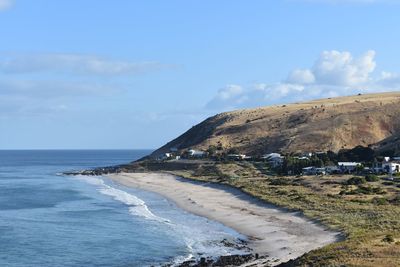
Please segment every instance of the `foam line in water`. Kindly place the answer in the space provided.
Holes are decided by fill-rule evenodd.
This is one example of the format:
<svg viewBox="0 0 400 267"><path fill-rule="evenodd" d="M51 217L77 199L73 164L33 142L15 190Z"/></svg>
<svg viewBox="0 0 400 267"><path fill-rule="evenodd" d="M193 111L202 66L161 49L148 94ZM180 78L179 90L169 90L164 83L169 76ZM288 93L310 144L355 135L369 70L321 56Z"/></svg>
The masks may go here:
<svg viewBox="0 0 400 267"><path fill-rule="evenodd" d="M110 186L105 183L103 179L95 176L77 176L78 179L81 179L90 184L92 184L101 187L97 190L102 194L107 195L118 201L123 203L129 206L129 210L130 214L152 220L166 223L170 223L170 221L164 218L157 216L151 212L146 204L143 200L139 198L134 195L127 192Z"/></svg>

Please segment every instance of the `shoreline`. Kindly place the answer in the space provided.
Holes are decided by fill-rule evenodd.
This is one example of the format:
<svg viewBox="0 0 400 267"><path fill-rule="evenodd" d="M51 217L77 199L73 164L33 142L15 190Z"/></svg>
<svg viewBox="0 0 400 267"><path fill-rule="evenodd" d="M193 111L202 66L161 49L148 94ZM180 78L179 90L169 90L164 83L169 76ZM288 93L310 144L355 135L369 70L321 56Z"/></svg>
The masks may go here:
<svg viewBox="0 0 400 267"><path fill-rule="evenodd" d="M297 258L310 251L322 247L340 240L341 233L331 231L319 223L306 218L298 212L292 212L262 201L245 193L240 190L227 185L195 181L165 173L121 173L107 175L107 177L125 186L137 188L157 193L174 202L178 207L189 212L221 223L248 237L248 247L261 256L263 262L267 262L273 266Z"/></svg>

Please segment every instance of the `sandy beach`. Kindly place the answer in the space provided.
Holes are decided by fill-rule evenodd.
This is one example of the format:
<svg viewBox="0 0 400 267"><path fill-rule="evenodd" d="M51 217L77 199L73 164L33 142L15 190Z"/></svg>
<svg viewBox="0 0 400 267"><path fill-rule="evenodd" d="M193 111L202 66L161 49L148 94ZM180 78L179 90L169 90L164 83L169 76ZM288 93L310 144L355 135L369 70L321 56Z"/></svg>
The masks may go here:
<svg viewBox="0 0 400 267"><path fill-rule="evenodd" d="M138 188L157 193L176 203L179 207L187 211L219 222L249 237L249 246L256 253L267 256L275 265L296 258L309 251L337 241L340 237L340 233L330 231L318 224L305 218L298 213L286 211L275 206L267 204L234 188L223 185L198 182L168 174L160 173L122 173L107 176L117 182L126 186Z"/></svg>

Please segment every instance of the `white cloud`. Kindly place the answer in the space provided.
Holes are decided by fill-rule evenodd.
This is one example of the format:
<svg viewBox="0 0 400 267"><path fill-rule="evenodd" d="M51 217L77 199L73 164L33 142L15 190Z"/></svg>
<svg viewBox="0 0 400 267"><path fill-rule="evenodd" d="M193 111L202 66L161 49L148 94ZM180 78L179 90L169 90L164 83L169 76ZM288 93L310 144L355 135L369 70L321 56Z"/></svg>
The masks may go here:
<svg viewBox="0 0 400 267"><path fill-rule="evenodd" d="M307 69L296 69L289 74L287 81L289 83L306 84L310 84L315 82L315 77L311 70Z"/></svg>
<svg viewBox="0 0 400 267"><path fill-rule="evenodd" d="M12 0L0 0L0 11L2 11L10 8L14 3L14 1Z"/></svg>
<svg viewBox="0 0 400 267"><path fill-rule="evenodd" d="M375 55L375 51L368 51L362 56L355 58L348 52L334 51L323 51L311 69L297 69L289 73L287 79L283 82L272 84L261 83L244 86L242 85L231 85L219 90L216 96L207 104L207 108L219 110L227 110L231 109L261 106L272 104L295 102L319 98L332 97L362 93L400 90L400 74L387 72L383 72L378 78L373 78L373 74L376 67L374 59Z"/></svg>
<svg viewBox="0 0 400 267"><path fill-rule="evenodd" d="M17 74L41 72L56 72L80 74L101 75L126 75L142 73L161 69L171 67L157 62L134 62L117 60L113 60L96 56L73 54L67 54L60 53L56 54L41 54L29 55L9 56L0 58L0 72L11 74L9 73Z"/></svg>
<svg viewBox="0 0 400 267"><path fill-rule="evenodd" d="M354 59L349 52L329 51L324 51L314 65L312 72L314 75L317 83L324 84L346 86L353 86L368 82L370 77L368 76L374 71L376 64L374 61L375 51L369 51L359 58Z"/></svg>

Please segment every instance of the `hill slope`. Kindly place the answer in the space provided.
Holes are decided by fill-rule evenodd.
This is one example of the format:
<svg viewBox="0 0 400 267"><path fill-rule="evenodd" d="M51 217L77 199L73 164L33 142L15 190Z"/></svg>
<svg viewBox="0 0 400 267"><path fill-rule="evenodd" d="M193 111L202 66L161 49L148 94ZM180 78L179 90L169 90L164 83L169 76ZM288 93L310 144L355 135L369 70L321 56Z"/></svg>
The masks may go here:
<svg viewBox="0 0 400 267"><path fill-rule="evenodd" d="M240 110L218 114L193 127L182 135L155 151L152 155L155 156L174 148L181 150L191 148L206 150L211 145L226 149L235 148L242 153L253 154L260 154L272 152L292 153L310 151L337 151L343 148L352 148L358 145L368 146L377 144L377 147L382 148L393 142L400 133L400 92L393 92L389 93L371 94L334 98L324 99L301 103L271 106L253 109ZM384 143L376 144L385 139Z"/></svg>

